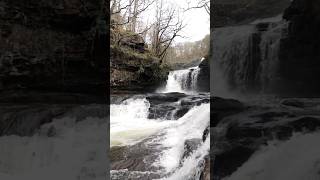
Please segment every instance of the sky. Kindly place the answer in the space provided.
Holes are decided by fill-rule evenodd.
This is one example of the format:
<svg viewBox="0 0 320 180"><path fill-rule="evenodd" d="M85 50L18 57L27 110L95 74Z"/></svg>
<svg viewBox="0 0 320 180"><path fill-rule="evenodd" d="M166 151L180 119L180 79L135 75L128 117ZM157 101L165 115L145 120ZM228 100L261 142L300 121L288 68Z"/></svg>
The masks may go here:
<svg viewBox="0 0 320 180"><path fill-rule="evenodd" d="M207 13L205 9L201 8L202 9L191 9L185 12L184 12L183 16L181 16L186 24L186 25L185 29L181 32L181 35L185 37L183 38L178 37L175 39L175 43L188 42L192 42L200 40L204 38L210 31L210 17L208 13ZM179 7L183 9L187 9L188 5L188 1L193 2L191 3L196 3L196 0L166 0L166 1L174 6L175 6ZM149 21L149 19L153 17L155 12L155 8L154 6L149 8L148 12L145 13L143 17L143 21Z"/></svg>
<svg viewBox="0 0 320 180"><path fill-rule="evenodd" d="M187 25L183 32L183 35L189 37L184 39L178 38L176 40L176 42L182 42L191 41L191 42L200 40L204 38L210 31L210 17L206 10L201 8L202 9L192 9L186 12L184 18L187 23ZM188 7L187 0L175 0L175 1L179 6L183 8L187 8ZM194 3L195 0L193 0Z"/></svg>

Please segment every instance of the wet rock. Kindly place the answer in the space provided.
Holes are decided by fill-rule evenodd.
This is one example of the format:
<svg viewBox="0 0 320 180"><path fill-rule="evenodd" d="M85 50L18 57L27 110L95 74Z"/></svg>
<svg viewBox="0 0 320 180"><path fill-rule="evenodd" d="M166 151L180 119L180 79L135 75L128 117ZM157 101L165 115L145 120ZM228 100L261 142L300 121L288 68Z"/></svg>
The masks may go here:
<svg viewBox="0 0 320 180"><path fill-rule="evenodd" d="M286 100L282 100L281 103L282 105L295 107L302 108L303 108L305 104L303 103L305 102L300 101L297 99L284 99Z"/></svg>
<svg viewBox="0 0 320 180"><path fill-rule="evenodd" d="M212 170L213 178L215 180L219 180L223 177L225 177L232 174L239 167L245 162L249 159L249 158L254 152L254 150L246 147L238 146L237 147L233 147L232 149L225 151L223 153L215 155L213 166L213 172Z"/></svg>
<svg viewBox="0 0 320 180"><path fill-rule="evenodd" d="M204 131L203 133L202 140L204 142L208 136L210 132L210 127L207 127Z"/></svg>
<svg viewBox="0 0 320 180"><path fill-rule="evenodd" d="M288 124L289 126L293 127L294 131L298 132L302 132L304 131L308 132L312 132L320 128L320 118L310 117L303 117L298 119L294 121L293 121Z"/></svg>
<svg viewBox="0 0 320 180"><path fill-rule="evenodd" d="M249 116L252 117L256 117L262 119L258 121L256 122L258 123L267 123L272 121L276 121L277 119L275 118L289 118L296 117L295 115L289 112L266 112L264 113L263 113L255 115Z"/></svg>
<svg viewBox="0 0 320 180"><path fill-rule="evenodd" d="M56 133L56 128L54 126L50 126L50 128L48 130L47 135L48 137L52 137L56 135L57 131Z"/></svg>
<svg viewBox="0 0 320 180"><path fill-rule="evenodd" d="M317 131L320 127L319 117L316 111L311 111L305 108L302 108L297 111L293 111L285 107L277 108L278 104L274 104L274 107L262 107L258 106L249 108L231 115L226 116L222 122L215 127L217 129L223 129L213 138L214 150L212 154L214 157L214 164L213 173L215 174L214 179L220 179L233 173L239 167L250 158L251 155L255 152L263 145L267 144L267 142L275 139L280 140L288 140L295 133L308 133ZM319 101L312 102L309 98L309 104L313 104ZM310 114L314 114L314 116L305 116L305 113Z"/></svg>
<svg viewBox="0 0 320 180"><path fill-rule="evenodd" d="M124 170L129 171L133 171L131 172L126 172L129 173L134 173L134 171L138 171L147 176L142 176L144 177L158 176L160 175L156 173L152 173L152 172L156 172L158 169L152 166L152 165L158 156L158 151L159 153L162 149L156 147L148 146L148 141L152 140L152 136L136 144L127 146L115 146L110 148L110 159L111 165L110 170L116 171L120 171L119 172ZM121 175L125 178L127 176ZM136 176L134 177L138 177L140 176Z"/></svg>
<svg viewBox="0 0 320 180"><path fill-rule="evenodd" d="M210 172L210 156L208 155L205 157L204 168L200 176L200 180L209 180L211 179Z"/></svg>
<svg viewBox="0 0 320 180"><path fill-rule="evenodd" d="M205 92L209 92L210 90L210 69L209 58L205 58L199 65L200 70L199 74L197 78L197 86L198 91Z"/></svg>
<svg viewBox="0 0 320 180"><path fill-rule="evenodd" d="M176 102L180 100L181 98L186 97L186 95L182 93L174 92L172 93L158 94L154 94L146 97L147 100L152 104L157 104L171 102Z"/></svg>
<svg viewBox="0 0 320 180"><path fill-rule="evenodd" d="M178 119L184 116L191 108L192 107L190 107L186 106L188 107L183 107L177 110L174 114L175 119Z"/></svg>
<svg viewBox="0 0 320 180"><path fill-rule="evenodd" d="M211 100L210 112L211 116L210 125L211 127L215 127L224 117L232 115L240 112L246 109L246 106L239 101L231 99L225 99L218 97L213 97Z"/></svg>
<svg viewBox="0 0 320 180"><path fill-rule="evenodd" d="M151 94L147 95L146 99L150 102L149 114L149 118L154 119L158 118L167 119L178 119L182 117L193 107L199 105L203 103L209 103L209 99L205 95L191 96L193 95L188 96L182 93L177 93L173 92L175 93L155 94Z"/></svg>
<svg viewBox="0 0 320 180"><path fill-rule="evenodd" d="M211 103L212 101L212 105L211 105L213 110L230 110L234 109L239 110L243 110L245 108L244 104L237 100L233 99L225 99L218 97L213 97Z"/></svg>
<svg viewBox="0 0 320 180"><path fill-rule="evenodd" d="M175 106L168 105L164 105L160 104L162 105L153 105L149 108L149 112L148 117L150 119L171 119L171 117L174 117L173 112L176 108Z"/></svg>
<svg viewBox="0 0 320 180"><path fill-rule="evenodd" d="M202 141L200 140L202 139L188 139L190 140L186 140L184 144L184 152L182 158L182 160L188 157L198 148Z"/></svg>
<svg viewBox="0 0 320 180"><path fill-rule="evenodd" d="M70 110L71 106L60 107L54 105L50 106L50 105L46 106L46 105L41 106L33 105L1 105L0 112L2 115L0 118L0 136L8 135L31 136L38 131L41 125L52 122L53 119L58 117L64 114L69 110ZM53 130L50 134L54 134Z"/></svg>

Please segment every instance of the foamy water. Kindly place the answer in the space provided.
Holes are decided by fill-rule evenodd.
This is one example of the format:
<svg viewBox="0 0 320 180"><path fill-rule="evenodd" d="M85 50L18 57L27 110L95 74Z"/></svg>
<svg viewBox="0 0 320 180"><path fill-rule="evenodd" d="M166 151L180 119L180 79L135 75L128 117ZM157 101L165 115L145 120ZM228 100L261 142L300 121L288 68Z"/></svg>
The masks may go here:
<svg viewBox="0 0 320 180"><path fill-rule="evenodd" d="M114 104L110 106L110 120L111 118L110 127L110 146L123 145L132 145L155 133L173 123L172 121L165 120L148 119L150 103L144 98L137 99L129 99L125 101L118 105Z"/></svg>
<svg viewBox="0 0 320 180"><path fill-rule="evenodd" d="M177 120L175 124L169 128L165 130L166 134L162 142L162 147L166 148L162 155L157 163L166 169L167 172L171 172L177 168L178 168L179 164L184 152L184 144L186 140L191 139L202 139L203 131L209 126L210 118L210 104L201 104L203 105L193 107L190 111L181 118ZM195 162L192 164L196 166Z"/></svg>
<svg viewBox="0 0 320 180"><path fill-rule="evenodd" d="M86 180L105 180L107 163L106 149L107 125L106 119L89 117L77 123L75 118L65 117L60 119L56 119L51 123L42 126L38 134L31 137L7 136L0 137L0 179L7 180L37 179L54 180L62 179L75 180L81 179ZM51 137L46 136L52 126L55 130L55 135Z"/></svg>
<svg viewBox="0 0 320 180"><path fill-rule="evenodd" d="M196 91L197 89L197 84L198 76L200 72L200 68L197 66L198 67L193 67L186 69L181 70L177 70L169 72L169 73L166 85L164 89L159 91L165 93L172 92L191 93Z"/></svg>
<svg viewBox="0 0 320 180"><path fill-rule="evenodd" d="M110 131L111 139L111 146L120 146L133 145L151 136L154 138L150 143L162 150L155 161L152 165L161 172L149 172L135 171L129 172L125 169L121 170L112 170L113 177L117 178L117 173L121 174L125 173L129 176L135 178L152 173L160 174L165 179L176 180L191 177L195 179L199 179L203 166L204 157L208 154L210 147L210 138L207 138L203 144L201 140L205 129L209 126L210 118L210 106L208 103L193 107L183 116L176 120L172 120L175 118L163 117L159 119L148 119L150 104L146 98L137 98L133 97L124 101L120 104L111 104L111 127ZM200 71L200 67L193 67L188 69L173 71L169 74L165 88L159 91L160 93L179 92L189 94L196 94L198 76ZM183 158L185 142L191 139L199 139L199 147L186 158ZM173 115L178 110L171 110Z"/></svg>
<svg viewBox="0 0 320 180"><path fill-rule="evenodd" d="M320 167L320 134L318 131L317 133L307 134L303 135L299 134L294 135L290 140L283 142L276 142L278 141L271 142L253 155L253 156L236 171L229 177L223 179L226 180L272 180L316 180L320 179L320 175L319 171Z"/></svg>

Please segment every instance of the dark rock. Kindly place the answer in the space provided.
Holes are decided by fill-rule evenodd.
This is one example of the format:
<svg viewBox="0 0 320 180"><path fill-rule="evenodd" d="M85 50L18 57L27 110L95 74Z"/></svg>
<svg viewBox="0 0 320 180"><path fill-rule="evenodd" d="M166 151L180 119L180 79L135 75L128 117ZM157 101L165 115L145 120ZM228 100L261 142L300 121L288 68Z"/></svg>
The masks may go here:
<svg viewBox="0 0 320 180"><path fill-rule="evenodd" d="M56 135L57 131L56 133L56 128L54 126L50 126L50 128L48 130L47 135L48 137L52 137Z"/></svg>
<svg viewBox="0 0 320 180"><path fill-rule="evenodd" d="M209 58L205 58L199 65L200 71L197 79L197 85L198 91L207 92L211 91L210 90L210 69Z"/></svg>
<svg viewBox="0 0 320 180"><path fill-rule="evenodd" d="M176 108L175 106L162 104L160 105L152 105L149 109L149 113L148 118L151 119L171 119L172 115L173 117L172 110L173 112Z"/></svg>
<svg viewBox="0 0 320 180"><path fill-rule="evenodd" d="M182 160L188 157L198 148L201 143L201 139L188 139L190 140L186 140L184 144L184 152L182 158Z"/></svg>
<svg viewBox="0 0 320 180"><path fill-rule="evenodd" d="M51 123L54 119L58 119L63 117L67 117L74 118L76 122L82 121L88 117L107 118L108 114L106 105L87 105L85 106L77 104L41 104L37 103L31 104L20 104L16 103L14 104L0 104L0 136L9 135L28 136L32 136L37 133L41 132L40 133L49 137L56 135L56 129Z"/></svg>
<svg viewBox="0 0 320 180"><path fill-rule="evenodd" d="M201 95L197 96L186 96L186 95L182 93L178 93L174 92L175 93L154 94L150 94L145 98L149 101L150 105L148 118L155 119L159 118L170 119L178 119L182 117L194 106L200 105L202 103L208 103L209 99L204 96ZM180 101L182 103L177 103Z"/></svg>
<svg viewBox="0 0 320 180"><path fill-rule="evenodd" d="M294 131L299 132L305 131L310 132L312 132L320 128L320 120L319 118L311 117L303 117L289 123L288 125L293 127Z"/></svg>
<svg viewBox="0 0 320 180"><path fill-rule="evenodd" d="M204 168L200 176L200 180L209 180L211 179L210 176L211 178L210 173L210 156L208 155L205 157Z"/></svg>
<svg viewBox="0 0 320 180"><path fill-rule="evenodd" d="M213 19L213 23L214 27L231 26L239 25L243 24L247 24L255 20L269 17L273 17L282 13L290 4L290 0L240 0L236 1L226 0L218 0L213 4L213 8L215 12Z"/></svg>
<svg viewBox="0 0 320 180"><path fill-rule="evenodd" d="M186 95L182 93L174 92L172 93L158 94L154 94L146 97L147 100L152 104L157 104L169 102L176 102L180 100L181 98L186 97Z"/></svg>
<svg viewBox="0 0 320 180"><path fill-rule="evenodd" d="M232 174L233 172L237 170L237 168L241 166L244 162L248 160L250 156L254 153L254 150L246 147L238 146L224 152L220 154L215 155L213 166L213 172L212 170L213 178L215 180L219 180L222 178L220 177L225 177Z"/></svg>
<svg viewBox="0 0 320 180"><path fill-rule="evenodd" d="M102 1L94 0L84 1L79 0L53 1L55 0L26 2L21 0L14 1L4 0L0 5L1 12L0 23L0 30L2 34L0 38L1 43L0 48L0 89L5 90L12 89L14 90L21 89L25 91L40 91L69 92L88 94L94 95L100 97L105 97L106 83L106 67L107 33L106 29L107 25L101 6Z"/></svg>
<svg viewBox="0 0 320 180"><path fill-rule="evenodd" d="M59 107L54 105L50 106L24 105L1 105L1 109L0 111L1 115L0 122L0 136L7 135L32 136L41 126L41 125L52 122L53 119L58 117L66 113L72 106Z"/></svg>
<svg viewBox="0 0 320 180"><path fill-rule="evenodd" d="M110 55L110 84L111 90L115 91L120 90L126 90L142 92L154 92L158 87L166 82L167 77L169 73L169 67L161 63L160 59L156 57L145 49L145 45L141 36L136 34L135 35L131 35L121 40L122 43L117 45L111 44Z"/></svg>
<svg viewBox="0 0 320 180"><path fill-rule="evenodd" d="M267 142L275 139L284 141L290 139L294 133L311 133L317 131L320 127L320 119L319 121L317 110L312 110L304 108L300 108L298 111L292 110L286 107L279 107L275 103L273 108L269 107L254 106L232 114L225 116L222 122L215 127L216 129L220 129L219 134L214 134L213 138L214 150L212 154L214 161L213 173L215 174L214 179L220 179L229 175L236 171L241 165L249 159L251 155L255 152L262 146L267 144ZM315 103L319 104L317 98L313 103L310 99L305 104L316 106ZM299 102L305 102L305 99L295 99ZM309 116L305 116L306 112Z"/></svg>
<svg viewBox="0 0 320 180"><path fill-rule="evenodd" d="M191 108L192 107L190 107L186 106L188 107L183 107L177 110L174 115L175 119L178 119L184 116Z"/></svg>
<svg viewBox="0 0 320 180"><path fill-rule="evenodd" d="M204 142L208 136L210 132L210 127L207 127L204 131L203 133L202 140Z"/></svg>
<svg viewBox="0 0 320 180"><path fill-rule="evenodd" d="M296 99L284 99L286 100L282 100L281 104L286 106L290 106L294 107L303 108L305 106L304 102L300 101Z"/></svg>
<svg viewBox="0 0 320 180"><path fill-rule="evenodd" d="M143 39L140 35L136 34L133 35L125 37L122 38L119 43L121 44L119 45L130 47L132 49L139 51L141 53L145 52L145 43Z"/></svg>
<svg viewBox="0 0 320 180"><path fill-rule="evenodd" d="M283 94L302 97L318 97L320 88L319 82L320 62L318 61L320 57L320 48L319 44L320 38L320 12L319 14L320 6L319 1L315 0L303 1L305 0L295 0L291 3L290 7L285 10L283 17L289 21L289 25L287 35L282 38L281 40L279 56L280 60L279 71L282 78L282 82L279 88Z"/></svg>
<svg viewBox="0 0 320 180"><path fill-rule="evenodd" d="M213 110L243 110L245 109L245 105L239 101L234 99L225 99L218 97L213 97L211 101L211 106Z"/></svg>
<svg viewBox="0 0 320 180"><path fill-rule="evenodd" d="M136 144L129 146L115 146L110 148L110 159L111 165L110 170L116 170L115 175L117 175L117 178L124 177L119 179L146 179L144 180L152 179L156 179L160 178L160 174L156 171L160 169L153 167L152 165L157 158L157 154L162 150L157 147L148 146L147 144L149 140L152 140L152 137L144 140ZM134 171L133 174L130 174L130 171ZM138 171L142 174L134 173ZM124 169L127 172L123 172Z"/></svg>
<svg viewBox="0 0 320 180"><path fill-rule="evenodd" d="M210 111L211 117L210 122L210 126L213 127L217 126L217 125L224 117L232 115L240 112L246 109L245 105L243 104L239 101L231 99L225 99L217 97L213 97L211 100Z"/></svg>

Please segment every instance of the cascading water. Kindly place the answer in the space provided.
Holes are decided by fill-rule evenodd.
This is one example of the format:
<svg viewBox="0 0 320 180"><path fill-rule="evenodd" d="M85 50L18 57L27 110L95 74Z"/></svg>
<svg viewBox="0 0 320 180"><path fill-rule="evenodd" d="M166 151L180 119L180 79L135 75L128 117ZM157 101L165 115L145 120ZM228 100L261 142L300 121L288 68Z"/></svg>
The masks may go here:
<svg viewBox="0 0 320 180"><path fill-rule="evenodd" d="M268 179L277 180L282 180L286 179L295 180L313 180L320 179L319 169L320 167L319 160L320 162L320 153L319 155L320 148L319 141L320 137L320 133L318 131L317 133L305 134L296 134L289 140L285 142L278 141L269 142L268 145L263 147L258 151L245 163L234 173L229 177L224 178L223 180L270 180Z"/></svg>
<svg viewBox="0 0 320 180"><path fill-rule="evenodd" d="M198 180L205 166L204 157L209 154L210 144L209 134L203 142L204 132L209 125L210 119L210 115L209 94L205 95L199 95L196 93L197 85L197 80L200 69L199 67L193 67L188 69L174 71L170 72L165 88L162 92L153 94L133 96L117 104L111 104L111 120L110 124L111 152L119 153L119 149L123 149L126 158L112 162L111 179L165 179L176 180L183 179ZM195 142L194 149L186 149L186 144L188 141ZM180 92L176 95L172 92ZM118 157L110 157L113 159ZM143 158L140 160L136 159Z"/></svg>
<svg viewBox="0 0 320 180"><path fill-rule="evenodd" d="M198 67L192 67L188 69L179 70L171 71L169 74L166 86L163 92L189 92L196 91L197 89L197 81L200 70L201 69L197 66Z"/></svg>
<svg viewBox="0 0 320 180"><path fill-rule="evenodd" d="M39 132L30 137L26 136L24 137L13 135L0 137L0 179L7 180L36 179L56 180L61 179L75 180L79 179L90 180L105 180L105 167L107 167L107 161L105 152L106 138L107 134L106 130L108 126L106 118L92 117L86 117L85 119L79 120L76 116L84 115L84 109L88 110L93 107L86 106L79 109L75 110L73 114L53 120L53 122L42 126ZM103 113L106 107L99 108L99 112ZM92 111L87 114L93 114Z"/></svg>
<svg viewBox="0 0 320 180"><path fill-rule="evenodd" d="M236 89L242 91L265 91L272 90L273 86L277 83L277 70L279 58L280 38L286 35L287 23L277 16L276 18L271 18L254 22L252 24L240 26L219 28L215 29L213 36L213 56L214 70L221 75L214 77L214 81L219 83L214 88L217 92L230 91L230 89ZM220 82L222 76L223 78L224 83ZM222 91L221 88L225 88Z"/></svg>

